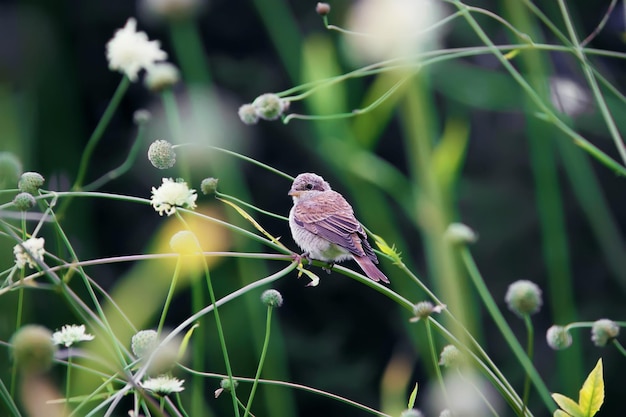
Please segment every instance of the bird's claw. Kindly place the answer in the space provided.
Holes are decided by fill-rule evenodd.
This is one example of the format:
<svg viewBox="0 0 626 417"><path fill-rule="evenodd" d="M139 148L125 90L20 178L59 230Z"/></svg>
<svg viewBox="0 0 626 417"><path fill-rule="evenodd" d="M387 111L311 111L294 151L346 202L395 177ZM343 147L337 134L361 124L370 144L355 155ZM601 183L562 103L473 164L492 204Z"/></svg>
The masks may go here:
<svg viewBox="0 0 626 417"><path fill-rule="evenodd" d="M329 262L327 267L322 267L323 270L328 274L330 274L335 264L334 262Z"/></svg>

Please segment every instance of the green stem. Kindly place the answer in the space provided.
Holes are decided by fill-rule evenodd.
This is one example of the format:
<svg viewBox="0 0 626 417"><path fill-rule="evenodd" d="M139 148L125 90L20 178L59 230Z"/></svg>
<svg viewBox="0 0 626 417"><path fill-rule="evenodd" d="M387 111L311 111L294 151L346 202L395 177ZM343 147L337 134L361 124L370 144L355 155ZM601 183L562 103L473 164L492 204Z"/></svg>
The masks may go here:
<svg viewBox="0 0 626 417"><path fill-rule="evenodd" d="M272 306L268 306L268 309L266 323L266 330L264 342L262 349L261 355L256 373L249 397L245 411L244 417L248 417L250 410L254 397L263 366L269 344L270 337L271 331L271 318L273 309Z"/></svg>
<svg viewBox="0 0 626 417"><path fill-rule="evenodd" d="M613 339L613 344L618 350L622 355L626 357L626 350L617 339Z"/></svg>
<svg viewBox="0 0 626 417"><path fill-rule="evenodd" d="M76 190L81 189L82 183L86 174L87 167L93 153L106 128L110 122L113 116L131 82L127 76L124 76L117 88L104 113L99 121L86 146L81 159L76 179L72 189Z"/></svg>
<svg viewBox="0 0 626 417"><path fill-rule="evenodd" d="M525 313L524 318L523 316L528 335L527 346L527 355L531 362L533 358L534 354L534 328L531 320L529 315ZM530 392L531 384L530 375L526 373L524 384L523 398L523 403L522 416L528 407L528 401Z"/></svg>
<svg viewBox="0 0 626 417"><path fill-rule="evenodd" d="M159 322L157 330L157 333L160 337L164 324L165 318L169 309L173 296L178 278L179 278L181 265L182 256L181 254L178 258L173 276L170 285L161 316Z"/></svg>
<svg viewBox="0 0 626 417"><path fill-rule="evenodd" d="M224 358L227 373L231 388L230 390L234 409L236 417L239 417L239 409L237 403L236 390L234 384L233 376L223 330L218 310L214 291L206 258L203 258L203 266L210 298L213 308L220 344Z"/></svg>
<svg viewBox="0 0 626 417"><path fill-rule="evenodd" d="M446 400L446 404L450 404L447 391L444 382L438 360L438 355L436 350L433 336L431 327L430 316L425 320L424 320L427 336L428 341L431 352L431 357L433 361L433 365L436 376L441 388L443 394Z"/></svg>
<svg viewBox="0 0 626 417"><path fill-rule="evenodd" d="M485 284L483 279L475 263L469 250L465 247L460 249L462 259L467 269L468 273L489 313L516 357L534 384L546 406L552 411L556 409L555 404L551 397L550 392L516 338L503 316Z"/></svg>
<svg viewBox="0 0 626 417"><path fill-rule="evenodd" d="M118 178L130 170L133 166L142 144L142 139L145 132L145 128L143 124L140 124L136 138L126 159L121 165L107 173L91 183L82 187L82 190L87 191L91 191L101 187L110 181Z"/></svg>
<svg viewBox="0 0 626 417"><path fill-rule="evenodd" d="M66 414L69 409L70 392L71 378L72 356L71 351L71 347L69 347L68 350L68 355L66 375L65 394L64 413L65 411Z"/></svg>

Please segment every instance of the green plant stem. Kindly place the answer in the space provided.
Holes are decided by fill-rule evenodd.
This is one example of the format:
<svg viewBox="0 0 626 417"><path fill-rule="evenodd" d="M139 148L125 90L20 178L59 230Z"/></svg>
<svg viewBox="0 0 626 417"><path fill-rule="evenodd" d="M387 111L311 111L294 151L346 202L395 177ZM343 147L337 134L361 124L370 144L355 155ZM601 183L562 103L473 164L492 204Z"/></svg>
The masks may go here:
<svg viewBox="0 0 626 417"><path fill-rule="evenodd" d="M534 354L534 328L531 320L529 315L525 314L523 318L527 331L527 355L530 361L532 362ZM528 402L530 393L531 383L530 377L528 373L526 373L524 381L524 389L522 398L523 400L523 405L522 416L528 407Z"/></svg>
<svg viewBox="0 0 626 417"><path fill-rule="evenodd" d="M291 389L299 390L339 401L346 404L374 415L385 417L391 417L389 415L359 403L332 393L314 388L304 385L290 382L273 380L261 379L259 377L258 381L260 384L283 387ZM187 372L194 374L198 374L207 377L218 379L223 379L228 376L226 375L215 373L201 372L187 367L180 364L178 365ZM240 382L248 382L253 383L257 378L249 378L234 376L234 380Z"/></svg>
<svg viewBox="0 0 626 417"><path fill-rule="evenodd" d="M0 398L3 402L2 403L7 409L12 417L23 417L14 401L14 396L9 392L3 382L0 378Z"/></svg>
<svg viewBox="0 0 626 417"><path fill-rule="evenodd" d="M139 126L137 135L133 144L125 160L121 165L105 174L98 179L89 184L82 187L82 191L91 191L101 187L110 181L118 178L127 172L131 169L141 148L143 136L144 136L145 130L144 124L140 124Z"/></svg>
<svg viewBox="0 0 626 417"><path fill-rule="evenodd" d="M239 409L237 403L236 390L234 386L233 374L232 371L224 334L219 314L216 300L208 266L205 258L203 258L203 264L205 276L210 298L213 308L214 315L220 343L228 377L231 387L231 394L235 415L239 417Z"/></svg>
<svg viewBox="0 0 626 417"><path fill-rule="evenodd" d="M446 400L446 404L450 404L450 403L446 387L443 378L438 360L438 355L436 349L431 327L431 320L433 320L429 317L425 320L423 320L425 325L427 336L428 341L431 353L431 357L433 362L433 369L441 388L443 394Z"/></svg>
<svg viewBox="0 0 626 417"><path fill-rule="evenodd" d="M551 397L550 392L521 346L507 323L490 293L473 259L469 249L463 246L460 250L461 257L465 265L469 275L483 302L489 313L511 349L516 357L535 386L548 409L552 412L556 409L555 404Z"/></svg>
<svg viewBox="0 0 626 417"><path fill-rule="evenodd" d="M181 118L175 94L171 89L166 89L161 95L165 114L172 138L173 138L172 143L179 144L184 140L183 135L183 131L181 123ZM184 178L191 180L191 170L186 159L179 159L176 163L176 167L179 171L179 175Z"/></svg>
<svg viewBox="0 0 626 417"><path fill-rule="evenodd" d="M244 415L244 417L248 417L254 397L258 383L265 360L269 343L271 331L271 319L273 310L272 306L268 306L266 324L266 328L265 337L258 366L247 404Z"/></svg>
<svg viewBox="0 0 626 417"><path fill-rule="evenodd" d="M564 21L571 41L574 46L573 53L579 59L582 70L587 80L599 109L621 158L623 163L626 164L626 147L613 117L595 78L586 56L580 44L564 0L557 0Z"/></svg>
<svg viewBox="0 0 626 417"><path fill-rule="evenodd" d="M109 124L131 82L127 76L124 75L114 94L97 125L94 131L88 141L82 156L81 159L76 179L72 188L73 190L77 190L81 189L91 157L106 128Z"/></svg>
<svg viewBox="0 0 626 417"><path fill-rule="evenodd" d="M23 310L24 302L24 288L22 284L18 291L18 301L16 319L16 325L15 327L16 331L21 327ZM11 369L11 378L10 393L12 397L15 393L17 374L17 365L15 361L13 361ZM23 282L24 276L24 272L23 268L20 272L20 281Z"/></svg>
<svg viewBox="0 0 626 417"><path fill-rule="evenodd" d="M625 357L626 357L626 350L622 345L617 339L613 339L612 343L621 354Z"/></svg>
<svg viewBox="0 0 626 417"><path fill-rule="evenodd" d="M172 300L178 279L180 274L180 270L182 261L182 255L179 255L172 278L168 292L161 315L158 326L157 331L158 336L160 336L162 331L167 313Z"/></svg>
<svg viewBox="0 0 626 417"><path fill-rule="evenodd" d="M71 378L72 357L71 346L68 349L68 356L66 372L65 395L64 412L67 413L69 409Z"/></svg>

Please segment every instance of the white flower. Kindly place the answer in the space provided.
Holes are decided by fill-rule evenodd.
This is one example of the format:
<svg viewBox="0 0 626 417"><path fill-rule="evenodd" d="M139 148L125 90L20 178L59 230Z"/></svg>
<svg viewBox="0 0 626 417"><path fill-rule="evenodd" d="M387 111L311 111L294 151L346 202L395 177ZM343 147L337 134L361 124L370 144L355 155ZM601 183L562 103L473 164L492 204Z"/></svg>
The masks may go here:
<svg viewBox="0 0 626 417"><path fill-rule="evenodd" d="M94 339L93 335L86 333L85 325L64 325L60 331L54 332L52 336L52 340L55 345L64 345L65 347L69 347L75 343L83 341L89 341Z"/></svg>
<svg viewBox="0 0 626 417"><path fill-rule="evenodd" d="M154 65L156 61L162 61L167 59L167 53L161 50L159 41L149 41L146 32L136 32L137 21L133 18L129 18L123 28L116 31L113 37L106 45L106 54L110 69L119 71L127 75L131 81L136 81L138 72L142 69L148 69Z"/></svg>
<svg viewBox="0 0 626 417"><path fill-rule="evenodd" d="M32 237L27 240L14 246L13 250L15 257L15 263L18 268L23 268L27 263L30 268L36 268L37 264L36 261L43 261L43 257L45 253L44 245L45 241L44 238L36 238Z"/></svg>
<svg viewBox="0 0 626 417"><path fill-rule="evenodd" d="M195 189L189 189L186 183L181 179L174 180L170 178L163 178L163 184L158 188L152 187L152 194L151 203L155 210L162 216L164 211L168 216L172 214L176 211L176 207L184 207L192 209L196 207L195 200L196 202L197 196Z"/></svg>
<svg viewBox="0 0 626 417"><path fill-rule="evenodd" d="M372 62L412 55L433 47L441 36L440 31L432 27L444 17L444 9L441 3L429 0L361 0L349 9L346 25L348 29L359 33L345 37L350 51L363 61Z"/></svg>
<svg viewBox="0 0 626 417"><path fill-rule="evenodd" d="M155 378L151 378L146 380L141 384L144 388L153 392L157 394L163 395L167 395L176 392L180 392L184 390L183 384L185 380L179 380L179 379L163 375Z"/></svg>

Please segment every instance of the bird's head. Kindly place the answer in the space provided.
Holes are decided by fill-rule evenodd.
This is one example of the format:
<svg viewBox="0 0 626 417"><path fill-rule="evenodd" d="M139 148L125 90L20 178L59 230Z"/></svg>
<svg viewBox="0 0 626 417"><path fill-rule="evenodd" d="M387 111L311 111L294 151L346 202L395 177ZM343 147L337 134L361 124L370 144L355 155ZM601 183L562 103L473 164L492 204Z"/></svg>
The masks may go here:
<svg viewBox="0 0 626 417"><path fill-rule="evenodd" d="M330 185L319 175L312 173L302 173L296 177L288 194L294 198L294 200L298 198L315 195L321 192L332 190L331 189Z"/></svg>

